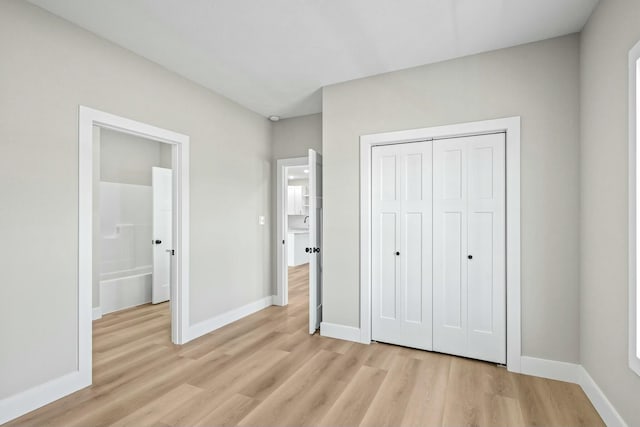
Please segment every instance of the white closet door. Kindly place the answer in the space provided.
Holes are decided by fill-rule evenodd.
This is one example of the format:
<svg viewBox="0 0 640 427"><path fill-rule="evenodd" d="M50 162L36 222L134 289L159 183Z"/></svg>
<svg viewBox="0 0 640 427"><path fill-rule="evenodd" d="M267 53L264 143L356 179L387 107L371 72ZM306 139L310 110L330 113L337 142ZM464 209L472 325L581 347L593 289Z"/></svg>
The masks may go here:
<svg viewBox="0 0 640 427"><path fill-rule="evenodd" d="M433 284L434 306L433 344L436 351L500 363L506 363L506 329L505 208L505 134L494 134L434 141L434 245Z"/></svg>
<svg viewBox="0 0 640 427"><path fill-rule="evenodd" d="M432 170L432 142L420 142L376 147L372 148L372 246L372 336L374 340L429 350L432 348L432 291L431 287L432 245Z"/></svg>

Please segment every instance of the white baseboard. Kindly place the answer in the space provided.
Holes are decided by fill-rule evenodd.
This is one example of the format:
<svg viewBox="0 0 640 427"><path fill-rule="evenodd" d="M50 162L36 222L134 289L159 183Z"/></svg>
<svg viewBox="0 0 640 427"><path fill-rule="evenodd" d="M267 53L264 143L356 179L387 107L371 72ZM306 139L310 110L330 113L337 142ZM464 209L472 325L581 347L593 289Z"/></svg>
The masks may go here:
<svg viewBox="0 0 640 427"><path fill-rule="evenodd" d="M92 319L95 320L102 318L102 312L101 307L93 307L92 312Z"/></svg>
<svg viewBox="0 0 640 427"><path fill-rule="evenodd" d="M605 423L609 427L627 427L626 423L582 365L571 363L535 358L533 357L521 356L521 373L546 378L579 384Z"/></svg>
<svg viewBox="0 0 640 427"><path fill-rule="evenodd" d="M76 371L19 393L1 400L0 401L0 424L7 422L61 398L90 385L90 379L85 378L77 371Z"/></svg>
<svg viewBox="0 0 640 427"><path fill-rule="evenodd" d="M259 300L206 320L200 322L190 326L188 332L186 342L190 341L240 319L272 305L273 305L273 296L269 296Z"/></svg>
<svg viewBox="0 0 640 427"><path fill-rule="evenodd" d="M361 343L361 332L360 328L353 327L336 324L325 322L321 322L320 329L320 335L326 337L334 338L344 340L356 342Z"/></svg>
<svg viewBox="0 0 640 427"><path fill-rule="evenodd" d="M581 365L572 363L536 358L535 357L521 356L521 373L524 374L579 384L580 373Z"/></svg>
<svg viewBox="0 0 640 427"><path fill-rule="evenodd" d="M580 384L583 390L608 427L627 427L626 423L596 383L583 366L580 366L580 380L578 384Z"/></svg>

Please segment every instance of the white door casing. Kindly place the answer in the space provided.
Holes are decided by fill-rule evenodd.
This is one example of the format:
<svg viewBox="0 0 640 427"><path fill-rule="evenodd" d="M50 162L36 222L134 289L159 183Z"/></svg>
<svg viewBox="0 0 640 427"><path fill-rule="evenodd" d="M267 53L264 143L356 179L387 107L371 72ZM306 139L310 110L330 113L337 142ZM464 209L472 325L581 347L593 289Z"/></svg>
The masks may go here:
<svg viewBox="0 0 640 427"><path fill-rule="evenodd" d="M433 347L436 351L500 363L506 363L506 312L505 193L505 135L501 133L439 140L434 142L434 187L433 299Z"/></svg>
<svg viewBox="0 0 640 427"><path fill-rule="evenodd" d="M432 151L432 141L372 147L372 339L380 341L428 350L432 349Z"/></svg>
<svg viewBox="0 0 640 427"><path fill-rule="evenodd" d="M310 254L309 277L309 333L312 334L320 327L320 323L322 319L322 254L321 250L322 246L322 156L313 150L309 149L309 232L309 248Z"/></svg>
<svg viewBox="0 0 640 427"><path fill-rule="evenodd" d="M152 174L153 211L152 220L153 269L152 278L152 303L156 304L170 300L171 266L171 256L170 252L173 248L172 243L172 187L173 175L171 169L152 167Z"/></svg>

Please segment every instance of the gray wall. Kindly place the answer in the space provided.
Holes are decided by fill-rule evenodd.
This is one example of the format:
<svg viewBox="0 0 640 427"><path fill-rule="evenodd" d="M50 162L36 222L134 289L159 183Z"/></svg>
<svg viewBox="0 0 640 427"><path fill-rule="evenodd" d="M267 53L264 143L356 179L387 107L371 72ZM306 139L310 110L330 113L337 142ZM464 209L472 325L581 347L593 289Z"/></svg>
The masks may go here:
<svg viewBox="0 0 640 427"><path fill-rule="evenodd" d="M198 322L262 298L271 294L270 227L258 225L258 215L269 216L271 193L271 126L268 120L153 63L131 53L25 2L14 0L0 1L0 183L0 220L3 244L0 249L3 276L0 288L0 325L19 325L14 328L0 327L1 347L12 351L0 351L0 399L76 370L77 345L78 157L78 108L80 104L186 134L191 137L191 215L191 323Z"/></svg>
<svg viewBox="0 0 640 427"><path fill-rule="evenodd" d="M617 0L613 1L601 1L582 33L581 42L581 290L580 298L581 317L581 361L586 369L630 426L640 425L640 411L638 405L640 394L640 378L628 366L628 229L627 225L628 213L628 52L640 39L640 3L636 0Z"/></svg>
<svg viewBox="0 0 640 427"><path fill-rule="evenodd" d="M307 157L309 147L319 152L322 152L322 113L309 115L294 118L284 119L273 123L272 131L273 159L280 159L300 157Z"/></svg>
<svg viewBox="0 0 640 427"><path fill-rule="evenodd" d="M100 160L100 172L102 181L152 186L152 176L151 167L171 168L171 145L108 129L101 129Z"/></svg>
<svg viewBox="0 0 640 427"><path fill-rule="evenodd" d="M579 89L579 40L577 34L564 37L334 85L323 89L324 222L324 321L343 325L359 327L359 136L365 134L514 116L522 116L521 166L522 222L522 341L524 355L570 362L579 361L578 255L579 251L578 217L579 213L579 132L578 117Z"/></svg>

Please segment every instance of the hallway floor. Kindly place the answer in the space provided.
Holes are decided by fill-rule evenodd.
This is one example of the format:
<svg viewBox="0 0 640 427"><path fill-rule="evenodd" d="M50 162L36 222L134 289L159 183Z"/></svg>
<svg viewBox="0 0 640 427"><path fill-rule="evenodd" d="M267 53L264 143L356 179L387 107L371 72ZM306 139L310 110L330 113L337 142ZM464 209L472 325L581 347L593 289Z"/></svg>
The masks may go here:
<svg viewBox="0 0 640 427"><path fill-rule="evenodd" d="M94 385L11 422L11 426L272 426L304 426L308 425L349 426L361 425L372 426L515 426L532 425L555 426L600 426L604 425L580 387L572 384L510 373L504 368L483 362L378 343L365 345L308 334L308 265L290 268L289 307L270 307L182 346L170 343L170 320L168 304L146 305L108 315L94 322Z"/></svg>

